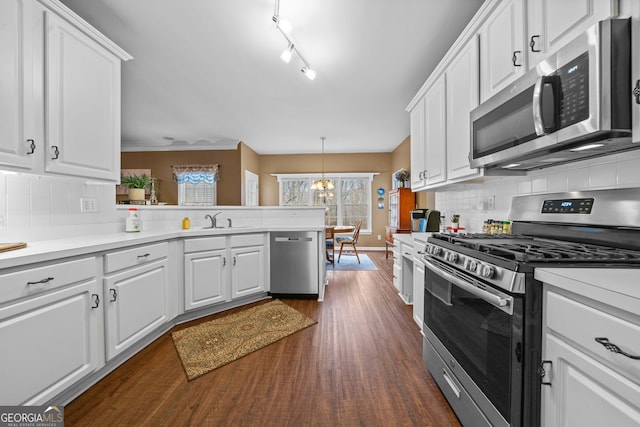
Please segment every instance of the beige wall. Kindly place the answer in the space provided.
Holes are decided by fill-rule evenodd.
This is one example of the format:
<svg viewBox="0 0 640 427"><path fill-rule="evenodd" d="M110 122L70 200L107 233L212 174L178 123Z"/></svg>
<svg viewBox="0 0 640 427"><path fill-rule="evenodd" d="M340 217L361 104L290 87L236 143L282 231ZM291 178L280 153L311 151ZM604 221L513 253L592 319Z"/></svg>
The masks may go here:
<svg viewBox="0 0 640 427"><path fill-rule="evenodd" d="M220 180L217 187L217 197L219 205L229 205L236 206L241 205L240 150L205 150L201 151L174 151L152 152L122 152L121 157L121 169L151 169L153 177L157 178L157 195L159 201L174 205L178 203L177 185L172 178L172 165L202 164L219 164Z"/></svg>

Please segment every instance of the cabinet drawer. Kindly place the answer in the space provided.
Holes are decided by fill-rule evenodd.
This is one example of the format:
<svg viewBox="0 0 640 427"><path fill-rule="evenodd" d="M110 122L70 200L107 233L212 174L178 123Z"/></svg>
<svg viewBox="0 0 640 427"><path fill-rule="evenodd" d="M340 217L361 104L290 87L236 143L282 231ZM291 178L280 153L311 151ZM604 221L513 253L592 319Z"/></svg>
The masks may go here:
<svg viewBox="0 0 640 427"><path fill-rule="evenodd" d="M95 257L90 257L81 259L22 270L17 272L0 275L0 303L2 303L20 298L37 294L96 277L96 264Z"/></svg>
<svg viewBox="0 0 640 427"><path fill-rule="evenodd" d="M546 324L549 329L566 338L595 355L605 363L629 377L633 378L635 382L640 384L640 360L635 360L621 354L617 354L607 350L605 346L596 341L595 338L607 338L610 344L615 344L623 351L635 356L640 356L640 325L613 315L554 292L548 292L546 304Z"/></svg>
<svg viewBox="0 0 640 427"><path fill-rule="evenodd" d="M155 260L167 257L168 255L168 244L165 242L156 244L137 247L132 249L109 253L105 255L105 273L108 273L122 269L138 265Z"/></svg>
<svg viewBox="0 0 640 427"><path fill-rule="evenodd" d="M231 247L251 246L255 246L264 245L264 234L241 234L237 235L231 235Z"/></svg>
<svg viewBox="0 0 640 427"><path fill-rule="evenodd" d="M188 239L184 241L184 252L187 253L204 251L222 249L226 249L226 237L208 237L204 238L200 238Z"/></svg>

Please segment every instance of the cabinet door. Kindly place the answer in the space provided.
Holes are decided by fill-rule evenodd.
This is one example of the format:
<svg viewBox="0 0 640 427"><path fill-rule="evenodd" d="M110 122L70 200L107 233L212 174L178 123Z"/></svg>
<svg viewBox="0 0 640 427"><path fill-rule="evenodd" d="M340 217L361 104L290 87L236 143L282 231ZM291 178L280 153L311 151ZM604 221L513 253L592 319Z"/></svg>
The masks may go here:
<svg viewBox="0 0 640 427"><path fill-rule="evenodd" d="M113 275L104 278L104 294L106 309L106 351L109 360L167 321L166 294L168 278L168 262L167 259L151 263Z"/></svg>
<svg viewBox="0 0 640 427"><path fill-rule="evenodd" d="M266 292L265 279L266 274L265 267L265 257L264 246L252 246L254 247L231 248L232 266L232 299L260 292Z"/></svg>
<svg viewBox="0 0 640 427"><path fill-rule="evenodd" d="M48 10L45 14L46 84L45 110L47 118L45 132L48 143L48 151L46 155L46 171L63 174L117 181L120 173L120 60L82 32Z"/></svg>
<svg viewBox="0 0 640 427"><path fill-rule="evenodd" d="M33 79L31 73L32 68L30 18L30 3L24 0L3 0L0 4L0 75L0 119L0 167L5 166L16 167L20 169L29 170L34 168L36 155L35 148L42 150L42 141L38 140L36 145L37 136L33 134L34 128L32 121L34 116L33 112ZM30 149L32 141L34 149Z"/></svg>
<svg viewBox="0 0 640 427"><path fill-rule="evenodd" d="M185 310L189 310L206 306L225 301L227 297L226 286L228 282L227 277L227 254L226 250L215 250L203 252L185 254L184 258L185 280Z"/></svg>
<svg viewBox="0 0 640 427"><path fill-rule="evenodd" d="M551 381L552 386L542 385L543 412L541 424L551 426L640 426L640 385L631 381L586 355L563 340L550 334L546 334L543 360L549 360L553 363L550 369L548 363L544 369L552 371L545 376L545 381Z"/></svg>
<svg viewBox="0 0 640 427"><path fill-rule="evenodd" d="M425 176L426 167L425 126L425 103L423 98L418 102L410 113L410 129L411 137L410 141L411 161L411 187L413 191L417 191L423 189L426 183Z"/></svg>
<svg viewBox="0 0 640 427"><path fill-rule="evenodd" d="M0 356L0 401L4 405L41 405L66 389L99 367L104 359L99 355L100 341L103 337L99 320L102 316L102 300L96 279L81 284L48 293L0 308L0 342L4 344Z"/></svg>
<svg viewBox="0 0 640 427"><path fill-rule="evenodd" d="M528 35L526 43L528 43L529 67L533 67L542 60L556 51L588 28L600 21L618 15L618 0L571 0L567 1L547 0L528 0Z"/></svg>
<svg viewBox="0 0 640 427"><path fill-rule="evenodd" d="M421 331L423 327L424 293L425 271L424 263L414 258L413 269L413 316L414 320L418 325Z"/></svg>
<svg viewBox="0 0 640 427"><path fill-rule="evenodd" d="M447 142L446 137L446 96L445 75L441 75L434 83L425 94L425 134L427 163L426 174L427 185L431 185L440 183L446 181L446 146Z"/></svg>
<svg viewBox="0 0 640 427"><path fill-rule="evenodd" d="M399 196L398 191L393 190L389 192L389 225L397 229L399 226Z"/></svg>
<svg viewBox="0 0 640 427"><path fill-rule="evenodd" d="M447 79L446 103L447 107L447 179L450 180L478 174L478 169L471 169L469 162L469 156L471 148L471 131L470 114L471 110L478 106L479 91L478 84L479 74L478 37L474 37L455 57L446 71Z"/></svg>
<svg viewBox="0 0 640 427"><path fill-rule="evenodd" d="M523 0L505 0L488 18L481 28L480 33L481 55L480 59L481 101L482 103L524 73L526 69L526 51L524 47L524 13Z"/></svg>

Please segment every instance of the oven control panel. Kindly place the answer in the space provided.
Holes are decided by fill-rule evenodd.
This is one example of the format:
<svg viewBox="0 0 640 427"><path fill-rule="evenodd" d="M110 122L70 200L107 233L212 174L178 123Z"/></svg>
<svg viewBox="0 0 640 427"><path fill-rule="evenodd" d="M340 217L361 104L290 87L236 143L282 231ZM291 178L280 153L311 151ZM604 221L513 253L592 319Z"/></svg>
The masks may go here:
<svg viewBox="0 0 640 427"><path fill-rule="evenodd" d="M520 286L520 280L515 277L523 275L480 260L468 255L457 252L453 250L429 243L427 243L424 256L427 261L431 258L439 260L454 268L471 276L483 279L485 282L490 283L508 291L519 293L524 291Z"/></svg>
<svg viewBox="0 0 640 427"><path fill-rule="evenodd" d="M594 203L594 198L582 198L578 199L566 199L544 200L541 213L586 214L590 214Z"/></svg>

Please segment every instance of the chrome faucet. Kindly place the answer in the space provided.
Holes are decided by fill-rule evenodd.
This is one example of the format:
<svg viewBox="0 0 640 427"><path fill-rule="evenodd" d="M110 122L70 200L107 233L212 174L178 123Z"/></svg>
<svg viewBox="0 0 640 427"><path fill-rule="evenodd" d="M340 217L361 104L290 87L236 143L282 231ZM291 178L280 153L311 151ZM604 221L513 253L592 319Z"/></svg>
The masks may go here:
<svg viewBox="0 0 640 427"><path fill-rule="evenodd" d="M209 228L225 228L223 227L218 227L217 225L217 221L216 217L223 212L222 211L215 213L213 216L209 214L205 215L205 219L210 219L211 221L211 227L206 227Z"/></svg>

